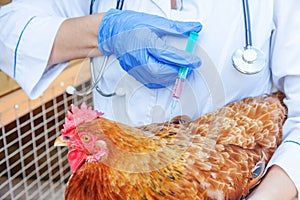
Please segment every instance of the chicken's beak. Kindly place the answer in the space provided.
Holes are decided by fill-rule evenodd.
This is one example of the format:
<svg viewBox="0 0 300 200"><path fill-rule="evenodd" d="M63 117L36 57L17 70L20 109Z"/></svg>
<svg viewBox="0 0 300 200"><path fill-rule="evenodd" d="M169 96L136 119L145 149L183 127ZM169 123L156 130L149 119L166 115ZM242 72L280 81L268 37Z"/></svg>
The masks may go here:
<svg viewBox="0 0 300 200"><path fill-rule="evenodd" d="M54 146L70 146L70 143L63 141L63 139L61 135L60 137L56 138L55 143L54 141Z"/></svg>

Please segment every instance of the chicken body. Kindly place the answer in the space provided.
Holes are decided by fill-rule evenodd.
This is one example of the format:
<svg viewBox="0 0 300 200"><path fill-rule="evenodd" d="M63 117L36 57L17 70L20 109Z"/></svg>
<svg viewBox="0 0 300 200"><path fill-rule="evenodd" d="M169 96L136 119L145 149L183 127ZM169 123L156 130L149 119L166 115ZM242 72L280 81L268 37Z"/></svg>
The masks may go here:
<svg viewBox="0 0 300 200"><path fill-rule="evenodd" d="M86 135L94 138L95 143L89 146L98 149L97 151L82 147L77 150L86 154L85 160L70 178L65 193L65 200L85 199L98 200L120 199L137 200L168 199L188 200L205 199L239 199L246 196L253 184L254 176L252 172L255 168L257 163L262 163L266 164L281 141L281 131L285 116L285 109L282 105L277 95L264 97L248 98L241 101L232 103L214 112L205 115L195 120L175 120L160 124L155 124L139 127L132 127L109 120L101 117L90 121L82 123L75 128L73 135ZM75 146L70 144L71 150L79 147L77 142ZM81 144L85 144L81 137ZM97 146L96 142L102 144Z"/></svg>

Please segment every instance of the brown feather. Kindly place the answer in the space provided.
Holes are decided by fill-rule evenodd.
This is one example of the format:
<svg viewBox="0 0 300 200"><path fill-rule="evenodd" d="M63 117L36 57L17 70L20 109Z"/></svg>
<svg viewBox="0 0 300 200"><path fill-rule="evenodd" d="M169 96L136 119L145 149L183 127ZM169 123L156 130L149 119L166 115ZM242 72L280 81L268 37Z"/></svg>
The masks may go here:
<svg viewBox="0 0 300 200"><path fill-rule="evenodd" d="M271 96L248 98L241 101L232 103L214 112L205 115L193 121L186 118L182 120L178 118L169 123L155 124L139 127L132 127L103 118L97 119L77 126L76 132L84 131L93 134L107 142L108 152L99 162L86 162L69 180L65 194L66 200L87 199L97 200L122 199L148 200L157 199L183 200L200 199L238 199L246 195L254 184L252 171L257 163L261 161L267 163L281 141L281 131L286 112L277 93Z"/></svg>

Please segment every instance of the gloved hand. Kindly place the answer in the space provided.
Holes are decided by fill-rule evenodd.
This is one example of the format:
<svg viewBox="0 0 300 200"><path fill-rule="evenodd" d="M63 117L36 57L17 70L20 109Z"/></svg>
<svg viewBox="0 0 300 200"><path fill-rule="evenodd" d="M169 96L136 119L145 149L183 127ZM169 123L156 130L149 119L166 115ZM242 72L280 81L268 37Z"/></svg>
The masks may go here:
<svg viewBox="0 0 300 200"><path fill-rule="evenodd" d="M201 30L202 26L199 22L181 22L169 20L165 18L149 14L127 10L121 11L122 10L111 9L103 16L98 33L98 47L103 55L108 55L115 54L122 68L142 83L149 88L160 88L168 86L175 83L179 67L189 67L189 75L193 69L201 65L201 60L196 56L183 50L178 49L168 45L160 38L165 35L180 36L188 36L191 31L198 32Z"/></svg>

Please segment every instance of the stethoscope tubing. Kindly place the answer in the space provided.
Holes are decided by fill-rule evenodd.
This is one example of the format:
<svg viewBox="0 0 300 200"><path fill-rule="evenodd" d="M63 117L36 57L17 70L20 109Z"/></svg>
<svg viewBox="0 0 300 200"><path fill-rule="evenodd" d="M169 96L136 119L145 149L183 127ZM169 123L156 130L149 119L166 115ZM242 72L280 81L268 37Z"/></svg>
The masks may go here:
<svg viewBox="0 0 300 200"><path fill-rule="evenodd" d="M252 45L252 37L250 16L248 0L243 0L243 8L245 28L245 39L246 47L251 47Z"/></svg>
<svg viewBox="0 0 300 200"><path fill-rule="evenodd" d="M91 0L89 14L91 15L93 12L93 8L95 0Z"/></svg>
<svg viewBox="0 0 300 200"><path fill-rule="evenodd" d="M67 87L66 91L70 94L75 94L79 96L84 96L89 94L95 89L101 95L105 97L109 97L114 96L119 94L116 92L108 93L104 93L100 88L98 85L99 82L106 68L107 62L109 56L105 56L104 59L104 60L99 70L99 72L96 78L94 76L95 73L94 72L93 62L91 60L90 63L91 72L92 78L91 82L92 81L91 85L87 90L83 91L82 92L77 90L72 86ZM117 0L116 10L117 9L122 10L124 4L124 0ZM89 14L93 14L93 5L94 7L95 0L91 0L89 11ZM123 93L118 92L121 94L119 95L123 95Z"/></svg>
<svg viewBox="0 0 300 200"><path fill-rule="evenodd" d="M124 0L117 0L116 10L117 9L122 10L123 8Z"/></svg>
<svg viewBox="0 0 300 200"><path fill-rule="evenodd" d="M117 92L108 93L104 93L98 85L98 83L100 80L100 79L98 80L98 78L102 78L101 77L104 72L105 67L103 64L100 70L99 74L97 78L93 85L95 85L92 87L96 89L96 90L101 96L106 97L111 97L117 95ZM117 0L116 10L117 9L122 10L123 8L124 0ZM95 0L92 0L90 10L90 14L92 14L92 10L93 6ZM105 56L103 63L105 63L105 65L106 65L108 58L108 56ZM91 68L93 68L92 64L91 63ZM94 74L93 72L92 75ZM95 86L96 84L96 88Z"/></svg>

